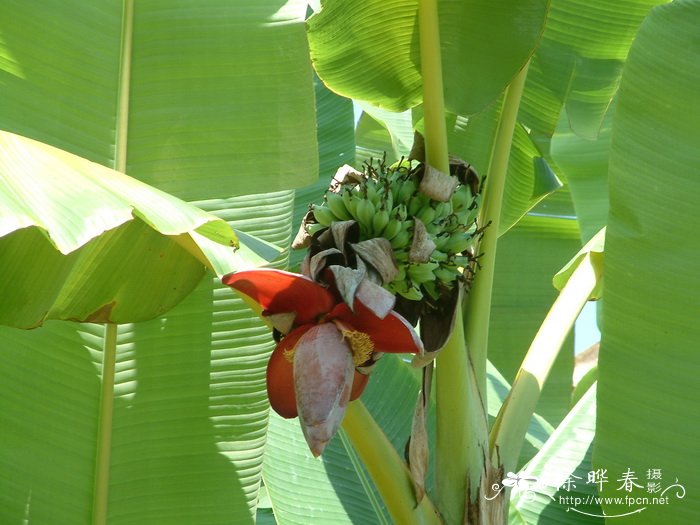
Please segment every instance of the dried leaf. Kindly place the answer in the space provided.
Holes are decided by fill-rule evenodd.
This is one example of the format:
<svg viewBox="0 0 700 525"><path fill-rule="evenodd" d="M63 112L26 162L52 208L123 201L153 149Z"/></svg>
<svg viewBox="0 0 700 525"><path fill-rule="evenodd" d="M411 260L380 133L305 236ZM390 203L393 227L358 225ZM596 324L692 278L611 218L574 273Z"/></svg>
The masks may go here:
<svg viewBox="0 0 700 525"><path fill-rule="evenodd" d="M365 175L346 163L337 170L329 186L329 190L335 193L339 193L340 189L343 185L350 185L350 186L358 184L365 179Z"/></svg>
<svg viewBox="0 0 700 525"><path fill-rule="evenodd" d="M416 497L416 504L420 503L425 494L425 479L428 468L428 439L425 416L425 400L422 392L419 393L412 422L411 434L408 453L409 459L409 467Z"/></svg>
<svg viewBox="0 0 700 525"><path fill-rule="evenodd" d="M421 263L429 261L431 255L436 248L436 245L429 235L423 222L419 218L414 218L414 228L412 245L411 246L408 257L409 262Z"/></svg>
<svg viewBox="0 0 700 525"><path fill-rule="evenodd" d="M316 222L312 211L309 209L302 219L300 227L291 245L293 249L297 249L306 248L310 246L312 237L307 231L307 226L310 224L315 224Z"/></svg>
<svg viewBox="0 0 700 525"><path fill-rule="evenodd" d="M333 275L336 287L344 302L353 310L354 302L358 288L365 277L365 272L362 270L358 270L338 265L332 265L328 267Z"/></svg>
<svg viewBox="0 0 700 525"><path fill-rule="evenodd" d="M387 284L395 279L398 274L398 268L390 242L384 238L373 238L356 243L351 245L356 254L363 259L366 263L374 268L380 275L383 284Z"/></svg>
<svg viewBox="0 0 700 525"><path fill-rule="evenodd" d="M414 131L414 141L410 152L408 158L410 160L416 160L421 163L425 162L425 141L423 136L419 131Z"/></svg>
<svg viewBox="0 0 700 525"><path fill-rule="evenodd" d="M335 246L345 254L345 247L347 242L353 242L359 239L359 227L354 219L349 221L343 221L335 222L330 225L330 229L333 240Z"/></svg>
<svg viewBox="0 0 700 525"><path fill-rule="evenodd" d="M372 282L365 278L361 282L355 294L355 298L372 311L375 315L381 319L385 318L393 308L395 303L395 296L390 292L379 285Z"/></svg>
<svg viewBox="0 0 700 525"><path fill-rule="evenodd" d="M341 264L345 261L343 255L337 248L330 248L317 253L309 258L308 277L315 281L318 281L318 277L325 268L333 264Z"/></svg>
<svg viewBox="0 0 700 525"><path fill-rule="evenodd" d="M450 291L442 295L439 301L436 302L436 308L426 308L421 317L421 336L426 352L437 352L445 345L455 325L457 305L461 298L462 286L454 286Z"/></svg>
<svg viewBox="0 0 700 525"><path fill-rule="evenodd" d="M457 178L442 172L430 165L426 164L423 177L419 186L419 191L429 196L434 200L442 202L447 202L451 197L459 182Z"/></svg>

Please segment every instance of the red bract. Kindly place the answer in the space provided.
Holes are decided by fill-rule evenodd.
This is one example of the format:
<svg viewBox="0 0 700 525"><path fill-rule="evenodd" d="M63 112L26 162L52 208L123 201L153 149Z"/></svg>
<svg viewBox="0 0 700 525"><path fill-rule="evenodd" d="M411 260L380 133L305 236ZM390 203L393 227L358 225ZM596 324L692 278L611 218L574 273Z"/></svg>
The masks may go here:
<svg viewBox="0 0 700 525"><path fill-rule="evenodd" d="M367 376L355 368L369 362L374 352L417 353L423 350L422 343L410 324L400 315L386 307L385 291L370 282L361 284L351 302L352 308L340 299L341 295L336 289L328 288L302 275L271 269L262 269L228 274L222 281L262 307L261 316L273 325L283 336L272 353L267 370L267 388L271 407L285 419L299 416L304 434L313 454L318 456L336 432L342 420L348 402L359 397L367 384Z"/></svg>

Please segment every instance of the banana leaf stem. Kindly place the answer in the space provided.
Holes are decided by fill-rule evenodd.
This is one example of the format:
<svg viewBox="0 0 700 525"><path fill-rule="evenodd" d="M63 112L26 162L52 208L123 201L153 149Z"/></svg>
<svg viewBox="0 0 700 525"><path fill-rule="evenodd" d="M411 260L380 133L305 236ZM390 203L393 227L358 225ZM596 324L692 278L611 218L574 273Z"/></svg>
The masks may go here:
<svg viewBox="0 0 700 525"><path fill-rule="evenodd" d="M420 0L418 14L422 79L423 83L423 102L425 134L426 162L443 173L449 173L448 143L445 122L445 112L439 27L437 0Z"/></svg>
<svg viewBox="0 0 700 525"><path fill-rule="evenodd" d="M96 463L94 481L92 525L105 525L107 521L107 511L109 487L109 479L113 414L113 400L116 354L117 328L116 324L109 323L105 325L102 370L102 384L100 397L96 455Z"/></svg>
<svg viewBox="0 0 700 525"><path fill-rule="evenodd" d="M379 491L394 523L417 525L439 525L441 521L427 495L417 504L410 472L404 462L360 399L348 404L342 426Z"/></svg>
<svg viewBox="0 0 700 525"><path fill-rule="evenodd" d="M501 211L513 134L528 68L529 62L515 77L506 92L498 128L489 164L483 203L479 224L487 226L478 248L481 254L479 270L469 295L464 319L467 348L470 354L478 384L478 389L483 395L484 412L486 409L486 372L488 336L497 244L499 233Z"/></svg>
<svg viewBox="0 0 700 525"><path fill-rule="evenodd" d="M595 287L599 277L588 253L572 274L552 306L530 346L508 395L502 406L490 435L490 449L493 461L500 460L505 472L513 472L517 466L517 461L528 427L547 377L566 337Z"/></svg>

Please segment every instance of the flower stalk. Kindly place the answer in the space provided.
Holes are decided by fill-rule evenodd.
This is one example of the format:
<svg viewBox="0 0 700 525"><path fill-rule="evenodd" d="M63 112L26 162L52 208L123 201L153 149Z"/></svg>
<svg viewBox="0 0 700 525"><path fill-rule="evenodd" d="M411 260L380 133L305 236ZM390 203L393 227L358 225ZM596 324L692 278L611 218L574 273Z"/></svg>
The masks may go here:
<svg viewBox="0 0 700 525"><path fill-rule="evenodd" d="M342 426L363 462L378 489L394 523L400 523L422 525L437 525L441 522L430 499L425 495L416 505L413 483L409 471L404 462L362 402L358 400L351 402L348 406Z"/></svg>

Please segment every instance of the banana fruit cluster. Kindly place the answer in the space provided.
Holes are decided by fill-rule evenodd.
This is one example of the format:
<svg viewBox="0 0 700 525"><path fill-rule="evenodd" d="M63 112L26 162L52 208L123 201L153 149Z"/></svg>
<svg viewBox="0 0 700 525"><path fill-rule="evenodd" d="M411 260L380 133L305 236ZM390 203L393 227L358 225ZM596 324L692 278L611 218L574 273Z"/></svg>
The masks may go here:
<svg viewBox="0 0 700 525"><path fill-rule="evenodd" d="M338 221L356 221L360 230L360 239L386 238L392 246L398 273L392 281L384 284L387 289L410 300L421 300L426 295L437 301L442 291L452 289L456 281L464 279L464 271L471 258L470 248L479 232L476 222L480 200L479 186L463 181L455 185L446 201L435 200L422 191L421 182L425 172L425 166L415 161L402 160L388 167L382 161L375 167L371 161L366 165L363 173L357 172L332 186L325 195L323 204L311 206L314 222L307 223L306 231L312 235Z"/></svg>

